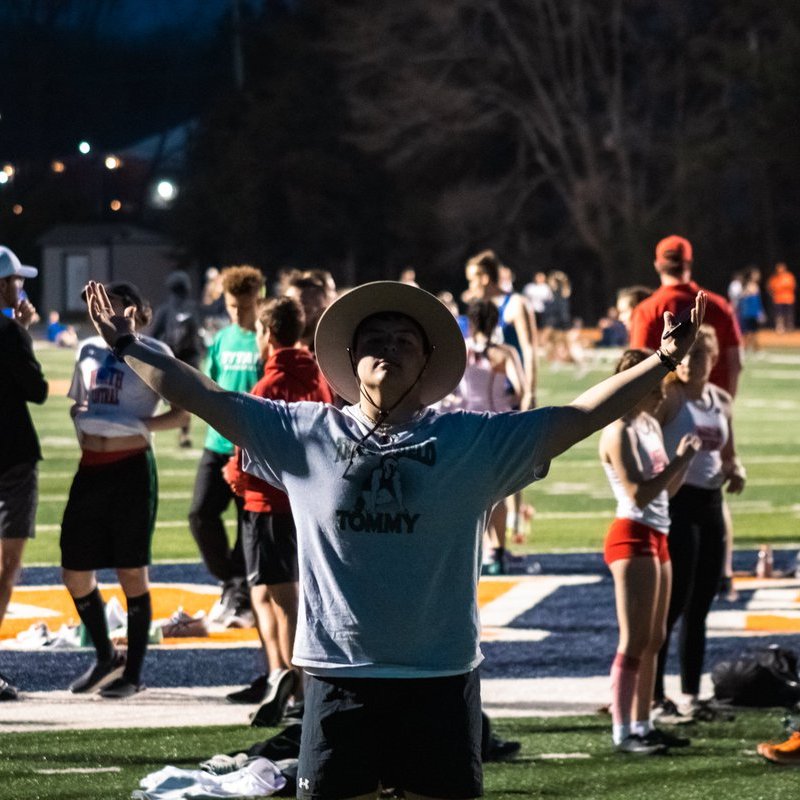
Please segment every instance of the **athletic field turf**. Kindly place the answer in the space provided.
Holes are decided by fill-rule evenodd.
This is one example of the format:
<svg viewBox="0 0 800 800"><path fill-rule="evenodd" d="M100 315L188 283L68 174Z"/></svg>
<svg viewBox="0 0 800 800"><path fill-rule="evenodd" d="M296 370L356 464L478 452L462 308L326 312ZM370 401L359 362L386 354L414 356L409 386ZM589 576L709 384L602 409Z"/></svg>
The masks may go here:
<svg viewBox="0 0 800 800"><path fill-rule="evenodd" d="M737 447L748 471L748 485L743 495L730 497L738 547L751 548L766 540L780 547L800 543L800 446L800 352L777 350L764 354L763 359L748 359L734 413ZM597 435L579 444L554 462L548 478L526 491L526 500L535 506L537 512L528 541L516 548L520 553L599 549L613 509L610 491L597 457ZM72 352L50 348L38 351L48 378L55 383L53 395L42 408L32 407L46 458L42 463L37 538L27 546L26 563L58 564L58 527L78 455L73 429L67 413L70 403L63 395L72 370ZM196 560L197 552L188 530L186 518L204 425L195 419L193 426L194 449L179 450L175 431L158 434L156 438L160 488L158 525L154 543L154 559L163 561ZM598 361L580 378L569 365L555 371L543 364L538 397L540 405L564 403L611 372L611 360Z"/></svg>
<svg viewBox="0 0 800 800"><path fill-rule="evenodd" d="M610 584L597 552L614 505L596 457L596 437L556 461L548 478L528 491L526 499L538 509L530 537L514 551L538 554L543 575L521 577L517 586L509 584L506 597L540 594L510 613L498 583L481 589L498 636L489 629L483 673L488 688L544 676L561 682L552 695L552 707L568 705L581 681L601 681L613 650L613 604ZM688 729L696 745L667 758L632 760L611 754L608 742L609 718L598 715L498 719L499 734L523 741L522 757L512 764L486 766L488 798L712 798L795 798L797 774L765 763L754 754L757 741L783 738L780 711L740 713L734 723L699 724ZM191 768L212 754L243 748L271 733L242 725L136 729L128 719L124 730L47 730L24 711L37 707L24 701L15 705L14 732L0 736L0 782L9 798L127 798L143 775L169 764ZM800 354L777 350L747 364L737 405L736 434L750 480L744 496L731 499L737 538L737 569L750 569L759 542L787 548L799 543ZM20 593L56 585L58 556L58 526L78 454L63 392L72 370L72 352L48 349L38 351L54 391L44 408L33 410L47 459L41 465L39 533L26 552L26 563L44 566L26 571ZM157 446L161 485L159 519L154 546L155 580L209 586L185 522L203 425L193 423L194 450L178 450L175 432L158 435ZM774 609L781 608L777 640L799 649L798 586L761 589L742 580L740 602L716 610L718 622L709 645L709 661L738 651L752 625L770 625ZM219 693L222 677L205 678L200 667L207 663L231 683L246 681L253 665L252 646L188 651L153 650L144 673L153 696L158 686L203 685ZM35 653L0 651L0 668L12 656L13 673L29 692L62 688L90 656L86 651ZM605 359L578 378L572 368L542 369L540 404L564 403L611 371ZM522 706L536 714L548 705L538 699ZM781 567L791 566L793 553L783 551L777 560ZM101 723L106 703L89 701ZM0 732L12 709L0 705ZM200 701L186 713L202 714ZM125 704L115 704L114 717L124 712ZM136 705L126 706L134 719Z"/></svg>

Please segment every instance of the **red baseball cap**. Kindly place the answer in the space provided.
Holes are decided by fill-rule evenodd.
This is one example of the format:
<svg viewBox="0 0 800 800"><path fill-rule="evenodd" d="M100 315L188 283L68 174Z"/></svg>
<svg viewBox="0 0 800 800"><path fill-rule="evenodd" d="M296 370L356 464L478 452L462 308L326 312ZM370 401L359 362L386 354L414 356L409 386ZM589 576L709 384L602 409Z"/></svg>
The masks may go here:
<svg viewBox="0 0 800 800"><path fill-rule="evenodd" d="M659 241L656 247L655 256L656 264L663 264L667 266L693 261L693 252L691 243L685 238L677 235L671 235Z"/></svg>

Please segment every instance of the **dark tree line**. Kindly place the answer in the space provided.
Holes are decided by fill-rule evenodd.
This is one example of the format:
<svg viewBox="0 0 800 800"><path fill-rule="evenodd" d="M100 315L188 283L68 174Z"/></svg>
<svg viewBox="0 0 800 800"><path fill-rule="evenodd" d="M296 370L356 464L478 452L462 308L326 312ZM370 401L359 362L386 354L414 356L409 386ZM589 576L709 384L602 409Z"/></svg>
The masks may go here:
<svg viewBox="0 0 800 800"><path fill-rule="evenodd" d="M0 58L7 79L0 84L0 155L16 159L74 146L85 119L102 145L134 140L195 116L199 118L177 209L161 221L179 241L187 264L254 262L270 273L285 265L329 267L342 283L395 275L411 264L429 288L461 287L464 259L479 249L492 246L524 281L534 269L562 268L572 276L583 315L600 312L618 285L651 280L652 243L666 233L681 232L694 241L699 276L714 288L723 288L729 273L750 263L795 262L800 253L800 138L795 134L796 98L800 92L800 5L791 0L575 0L240 0L240 36L244 81L238 87L232 67L233 18L222 23L215 40L193 41L189 34L167 29L147 43L100 35L99 15L113 13L116 0L10 0L14 33ZM44 218L11 220L29 243L45 223L92 218L92 208L73 194L61 198L46 169L37 183ZM58 35L59 16L84 14L75 37Z"/></svg>
<svg viewBox="0 0 800 800"><path fill-rule="evenodd" d="M793 129L800 49L800 7L790 0L765 3L712 0L454 0L445 4L419 0L340 0L294 4L281 12L274 5L248 28L246 89L219 101L196 144L192 185L179 225L188 244L223 260L252 258L270 269L284 264L312 263L330 268L343 280L395 275L404 264L414 264L428 286L460 285L464 259L478 248L493 246L524 280L533 269L559 267L571 274L598 311L618 285L651 279L652 246L658 237L678 230L696 241L698 268L705 281L720 289L731 271L753 261L769 266L777 258L792 260L800 245L794 221L800 211L798 141Z"/></svg>

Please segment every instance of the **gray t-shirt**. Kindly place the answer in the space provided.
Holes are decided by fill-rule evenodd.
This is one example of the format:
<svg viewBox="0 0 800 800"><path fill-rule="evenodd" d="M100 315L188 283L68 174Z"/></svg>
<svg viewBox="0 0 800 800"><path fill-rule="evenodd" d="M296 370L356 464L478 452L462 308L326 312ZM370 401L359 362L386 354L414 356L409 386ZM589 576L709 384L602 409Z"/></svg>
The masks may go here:
<svg viewBox="0 0 800 800"><path fill-rule="evenodd" d="M244 422L243 465L246 470L287 492L297 527L301 597L293 661L313 674L370 677L419 677L463 674L481 663L479 618L476 594L481 562L480 547L489 509L500 500L547 474L549 466L539 455L550 425L550 409L504 414L457 412L440 414L428 408L409 424L392 427L389 434L375 435L354 449L370 426L357 405L341 409L318 403L283 403L239 395L240 419Z"/></svg>

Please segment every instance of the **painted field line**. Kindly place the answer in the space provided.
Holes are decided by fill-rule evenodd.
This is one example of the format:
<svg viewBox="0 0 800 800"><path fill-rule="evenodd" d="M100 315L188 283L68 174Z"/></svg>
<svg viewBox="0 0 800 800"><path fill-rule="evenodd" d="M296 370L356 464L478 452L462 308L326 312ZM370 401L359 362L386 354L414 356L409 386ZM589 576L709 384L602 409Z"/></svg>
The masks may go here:
<svg viewBox="0 0 800 800"><path fill-rule="evenodd" d="M602 576L558 575L522 576L516 585L495 599L480 608L481 625L500 628L506 626L516 618L539 603L555 591L564 586L573 586L597 583L602 580Z"/></svg>
<svg viewBox="0 0 800 800"><path fill-rule="evenodd" d="M73 478L75 474L75 470L67 471L51 471L43 467L39 476L40 484L43 479L56 479L60 480ZM158 473L159 477L191 477L196 474L196 470L190 469L163 469L159 468Z"/></svg>
<svg viewBox="0 0 800 800"><path fill-rule="evenodd" d="M159 500L190 500L193 494L188 491L179 491L171 492L159 491L158 496ZM54 494L39 494L38 499L40 503L65 503L68 496L67 492Z"/></svg>
<svg viewBox="0 0 800 800"><path fill-rule="evenodd" d="M577 760L590 759L591 755L587 753L573 752L575 753L544 753L532 756L533 760Z"/></svg>
<svg viewBox="0 0 800 800"><path fill-rule="evenodd" d="M186 528L188 531L188 519L180 520L159 520L156 524L156 531L160 528ZM37 532L57 532L61 530L61 524L37 524L36 528ZM234 528L236 525L236 519L223 519L224 525L229 528Z"/></svg>
<svg viewBox="0 0 800 800"><path fill-rule="evenodd" d="M70 768L35 769L32 771L36 774L48 775L67 774L84 774L107 773L117 773L121 772L121 767L100 767L92 768L88 767L82 768L72 767Z"/></svg>
<svg viewBox="0 0 800 800"><path fill-rule="evenodd" d="M75 695L66 690L46 692L22 692L22 702L0 704L0 722L5 732L102 729L184 727L204 727L218 725L246 725L249 707L227 703L225 696L241 685L185 688L151 688L120 703L110 702L95 695ZM491 717L554 717L577 714L591 714L610 701L610 682L608 674L583 678L486 679L480 682L484 709ZM665 687L670 697L680 693L679 676L668 674L665 678ZM714 690L708 673L701 680L701 694L709 694Z"/></svg>
<svg viewBox="0 0 800 800"><path fill-rule="evenodd" d="M586 468L602 470L599 458L587 459L568 459L558 460L554 461L551 469L551 473L572 468ZM757 455L748 455L746 459L748 465L753 464L795 464L800 463L800 455L791 454L781 455Z"/></svg>

